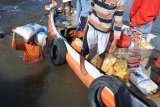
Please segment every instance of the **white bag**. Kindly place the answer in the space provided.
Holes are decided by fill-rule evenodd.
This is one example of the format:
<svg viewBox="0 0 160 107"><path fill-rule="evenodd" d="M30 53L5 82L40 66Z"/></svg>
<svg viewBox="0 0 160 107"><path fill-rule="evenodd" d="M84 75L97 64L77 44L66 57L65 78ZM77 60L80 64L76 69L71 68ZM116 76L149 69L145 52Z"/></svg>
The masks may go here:
<svg viewBox="0 0 160 107"><path fill-rule="evenodd" d="M132 70L134 71L130 71L129 76L130 81L145 95L146 95L151 92L155 92L158 88L157 84L154 83L150 78L137 68L138 69L136 69L136 68Z"/></svg>
<svg viewBox="0 0 160 107"><path fill-rule="evenodd" d="M62 3L66 3L72 0L61 0L64 2Z"/></svg>
<svg viewBox="0 0 160 107"><path fill-rule="evenodd" d="M48 29L44 26L42 26L38 24L34 23L31 23L20 27L16 27L15 32L27 40L27 41L34 35L39 31L43 31L46 32L47 30Z"/></svg>
<svg viewBox="0 0 160 107"><path fill-rule="evenodd" d="M44 32L40 32L37 34L36 35L34 38L35 38L35 42L36 44L42 46L40 47L44 47L46 44L46 40L47 36Z"/></svg>

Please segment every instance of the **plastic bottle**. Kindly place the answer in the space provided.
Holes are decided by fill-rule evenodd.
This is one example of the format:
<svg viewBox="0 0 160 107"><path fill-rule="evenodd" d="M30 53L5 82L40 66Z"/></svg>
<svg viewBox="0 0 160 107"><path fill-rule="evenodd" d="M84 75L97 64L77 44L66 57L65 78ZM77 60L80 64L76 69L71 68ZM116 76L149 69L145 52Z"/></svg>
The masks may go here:
<svg viewBox="0 0 160 107"><path fill-rule="evenodd" d="M151 92L155 92L158 88L158 86L146 75L141 71L139 70L141 69L135 68L130 70L129 71L129 79L141 92L145 95L146 95Z"/></svg>
<svg viewBox="0 0 160 107"><path fill-rule="evenodd" d="M134 40L135 40L135 37L133 32L131 36L130 35L131 39L131 43L129 47L127 48L132 51L134 50L137 50L137 45Z"/></svg>

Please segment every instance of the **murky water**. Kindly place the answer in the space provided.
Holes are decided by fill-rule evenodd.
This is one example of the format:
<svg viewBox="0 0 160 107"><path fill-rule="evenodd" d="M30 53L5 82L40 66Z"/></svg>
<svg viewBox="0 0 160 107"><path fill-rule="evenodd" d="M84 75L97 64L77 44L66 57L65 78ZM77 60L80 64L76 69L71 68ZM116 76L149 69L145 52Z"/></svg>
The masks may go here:
<svg viewBox="0 0 160 107"><path fill-rule="evenodd" d="M37 22L40 18L46 12L43 5L50 3L50 0L0 0L0 26L5 33L5 38L0 40L0 107L65 107L88 107L88 90L86 87L74 73L67 64L60 66L55 66L51 63L49 55L49 50L47 47L45 50L45 55L46 59L44 62L36 64L25 64L23 61L23 53L20 51L13 51L11 48L11 29L16 26L20 26L29 23L33 22ZM152 32L155 34L160 35L160 17L155 23ZM128 14L130 5L132 1L127 1L127 4L124 15L124 20L128 22ZM47 19L39 23L43 25L47 25Z"/></svg>

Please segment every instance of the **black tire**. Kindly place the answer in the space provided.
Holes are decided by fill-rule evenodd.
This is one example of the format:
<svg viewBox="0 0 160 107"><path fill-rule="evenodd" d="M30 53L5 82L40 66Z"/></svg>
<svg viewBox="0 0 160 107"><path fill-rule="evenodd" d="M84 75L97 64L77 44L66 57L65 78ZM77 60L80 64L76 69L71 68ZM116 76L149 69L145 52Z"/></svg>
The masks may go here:
<svg viewBox="0 0 160 107"><path fill-rule="evenodd" d="M111 90L115 97L115 101L116 107L131 107L132 103L131 105L131 99L129 91L127 89L126 85L121 81L117 78L115 77L104 75L106 76L102 76L94 80L90 86L89 91L89 106L92 107L105 107L105 106L102 101L101 98L101 92L104 87L108 87Z"/></svg>
<svg viewBox="0 0 160 107"><path fill-rule="evenodd" d="M58 65L64 64L66 60L66 53L67 51L66 46L63 39L61 38L57 38L53 40L51 44L50 51L50 57L53 64Z"/></svg>

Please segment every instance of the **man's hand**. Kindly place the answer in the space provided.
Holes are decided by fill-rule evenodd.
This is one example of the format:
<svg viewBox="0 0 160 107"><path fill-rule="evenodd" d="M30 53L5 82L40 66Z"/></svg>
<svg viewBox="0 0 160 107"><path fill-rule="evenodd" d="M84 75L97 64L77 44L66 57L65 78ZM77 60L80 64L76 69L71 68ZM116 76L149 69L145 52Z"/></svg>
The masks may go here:
<svg viewBox="0 0 160 107"><path fill-rule="evenodd" d="M81 22L76 22L76 26L78 26L80 23Z"/></svg>
<svg viewBox="0 0 160 107"><path fill-rule="evenodd" d="M111 54L115 51L117 44L117 39L114 39L112 43L111 44L109 51L109 54Z"/></svg>
<svg viewBox="0 0 160 107"><path fill-rule="evenodd" d="M12 29L13 34L12 38L13 36L12 40L15 40L16 35L15 28Z"/></svg>
<svg viewBox="0 0 160 107"><path fill-rule="evenodd" d="M71 32L70 30L68 34L72 36L72 37L76 37L77 33L77 31L75 30L71 30Z"/></svg>
<svg viewBox="0 0 160 107"><path fill-rule="evenodd" d="M13 27L12 32L15 33L15 28L14 29Z"/></svg>

